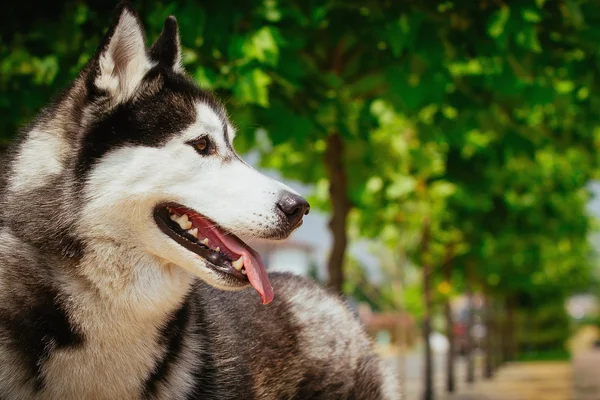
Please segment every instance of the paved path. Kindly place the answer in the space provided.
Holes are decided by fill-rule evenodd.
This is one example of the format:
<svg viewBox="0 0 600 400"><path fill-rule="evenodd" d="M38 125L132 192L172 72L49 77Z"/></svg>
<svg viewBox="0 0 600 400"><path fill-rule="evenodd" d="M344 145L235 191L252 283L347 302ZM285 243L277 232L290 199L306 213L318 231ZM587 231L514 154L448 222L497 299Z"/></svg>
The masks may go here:
<svg viewBox="0 0 600 400"><path fill-rule="evenodd" d="M461 392L444 398L444 400L571 400L572 389L571 384L572 371L569 363L532 363L516 363L508 364L500 369L492 380L481 380L471 387L462 388ZM600 400L599 397L592 400Z"/></svg>
<svg viewBox="0 0 600 400"><path fill-rule="evenodd" d="M401 384L402 394L402 400L420 400L422 393L422 386L423 382L422 375L424 367L422 353L418 351L399 357L390 357L388 360L393 370L399 378ZM440 400L444 399L445 387L445 377L444 372L445 354L434 354L434 389L436 396L436 400ZM458 357L456 363L456 383L458 391L463 392L466 386L466 364L464 358ZM477 357L475 370L477 379L480 379L480 372L482 371L481 358Z"/></svg>
<svg viewBox="0 0 600 400"><path fill-rule="evenodd" d="M600 349L587 351L578 353L573 358L573 400L600 400Z"/></svg>
<svg viewBox="0 0 600 400"><path fill-rule="evenodd" d="M448 396L444 389L443 354L434 355L435 400L600 400L600 350L589 349L576 353L571 363L565 362L540 362L510 363L503 366L492 380L485 380L478 374L476 383L472 385L464 384L465 372L464 360L459 359L456 366L457 374L457 393ZM420 400L422 392L422 357L418 352L401 357L394 357L390 361L401 378L403 393L403 400ZM481 360L477 360L477 372L481 371Z"/></svg>

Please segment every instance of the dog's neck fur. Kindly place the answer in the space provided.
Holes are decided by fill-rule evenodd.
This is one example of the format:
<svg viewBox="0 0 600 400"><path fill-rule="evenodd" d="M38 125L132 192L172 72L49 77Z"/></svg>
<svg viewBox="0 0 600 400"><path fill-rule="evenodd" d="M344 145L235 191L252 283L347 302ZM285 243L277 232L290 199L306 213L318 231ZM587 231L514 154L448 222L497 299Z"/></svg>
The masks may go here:
<svg viewBox="0 0 600 400"><path fill-rule="evenodd" d="M61 384L47 385L53 389L65 390L54 394L56 398L68 398L76 393L84 393L102 398L134 398L139 394L140 386L147 379L164 355L160 342L161 331L184 302L195 279L181 268L161 261L134 248L128 248L113 242L105 242L87 247L83 256L74 269L57 274L60 284L60 293L73 324L80 330L85 339L83 346L77 351L63 354L56 352L46 364L46 379ZM97 379L100 374L109 374L112 376ZM105 349L99 354L99 348Z"/></svg>
<svg viewBox="0 0 600 400"><path fill-rule="evenodd" d="M54 298L64 312L76 335L80 337L71 347L61 350L59 343L49 344L54 348L44 360L41 372L44 382L43 397L55 399L64 398L110 398L129 399L138 398L147 380L164 357L167 349L161 340L162 332L170 323L186 301L196 279L182 269L164 262L140 250L115 242L100 241L86 245L81 258L68 260L61 255L35 251L33 246L25 244L16 233L10 233L10 228L6 227L2 231L2 245L19 253L35 255L37 262L17 262L0 273L0 286L3 290L4 304L23 304L25 313ZM175 393L184 393L194 381L184 373L173 377ZM13 386L18 394L19 380L28 375L27 371L15 371L15 381ZM32 398L28 391L15 396L19 398ZM26 288L39 287L27 293Z"/></svg>
<svg viewBox="0 0 600 400"><path fill-rule="evenodd" d="M130 248L116 242L108 241L86 246L85 253L76 267L77 283L87 285L87 290L99 304L103 304L106 308L121 313L132 313L125 316L126 320L132 318L136 319L148 317L157 318L163 323L165 315L171 313L183 300L185 296L189 291L194 279L191 275L179 267L168 263L136 248ZM80 294L86 287L76 287L73 292Z"/></svg>

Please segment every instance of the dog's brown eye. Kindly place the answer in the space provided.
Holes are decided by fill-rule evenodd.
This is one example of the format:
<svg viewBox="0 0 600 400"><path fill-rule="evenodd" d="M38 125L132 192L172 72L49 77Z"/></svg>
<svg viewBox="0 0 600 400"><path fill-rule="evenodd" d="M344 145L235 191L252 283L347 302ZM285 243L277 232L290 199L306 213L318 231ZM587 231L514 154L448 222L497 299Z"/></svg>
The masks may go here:
<svg viewBox="0 0 600 400"><path fill-rule="evenodd" d="M206 137L202 137L194 140L189 143L195 148L198 153L205 155L209 153L210 149L209 142L207 138Z"/></svg>
<svg viewBox="0 0 600 400"><path fill-rule="evenodd" d="M195 144L195 149L201 152L207 151L206 150L208 146L208 141L204 138L200 138L202 139L197 140Z"/></svg>

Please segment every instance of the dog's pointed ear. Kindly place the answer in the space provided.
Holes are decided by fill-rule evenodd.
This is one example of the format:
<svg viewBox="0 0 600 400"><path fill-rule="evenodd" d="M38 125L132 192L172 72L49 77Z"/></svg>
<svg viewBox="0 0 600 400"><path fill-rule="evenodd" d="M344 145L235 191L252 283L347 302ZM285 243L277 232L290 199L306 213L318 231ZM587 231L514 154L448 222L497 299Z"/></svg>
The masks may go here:
<svg viewBox="0 0 600 400"><path fill-rule="evenodd" d="M165 21L162 32L156 41L152 46L150 50L150 56L153 61L159 64L178 71L182 70L181 59L181 48L177 21L174 16L169 16Z"/></svg>
<svg viewBox="0 0 600 400"><path fill-rule="evenodd" d="M106 93L116 102L120 102L129 99L134 93L151 64L146 52L145 38L142 25L134 8L127 2L123 2L116 8L113 22L101 43L95 57L96 63L94 74L94 83L97 88Z"/></svg>

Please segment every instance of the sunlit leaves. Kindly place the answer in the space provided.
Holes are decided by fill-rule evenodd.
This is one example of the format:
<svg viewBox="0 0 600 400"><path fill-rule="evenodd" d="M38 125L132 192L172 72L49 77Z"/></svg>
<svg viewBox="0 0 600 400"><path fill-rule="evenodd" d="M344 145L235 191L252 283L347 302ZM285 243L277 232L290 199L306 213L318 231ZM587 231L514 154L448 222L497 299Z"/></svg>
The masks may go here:
<svg viewBox="0 0 600 400"><path fill-rule="evenodd" d="M534 24L537 23L541 22L542 18L538 10L536 10L532 8L523 8L521 12L522 18L526 21Z"/></svg>
<svg viewBox="0 0 600 400"><path fill-rule="evenodd" d="M473 157L476 153L489 150L489 145L495 140L497 140L497 133L490 131L483 132L478 129L473 129L473 130L466 132L464 138L464 143L461 151L463 158L467 159Z"/></svg>
<svg viewBox="0 0 600 400"><path fill-rule="evenodd" d="M12 57L3 59L0 63L0 84L6 85L10 79L17 77L31 77L32 81L35 85L50 85L54 80L58 71L58 60L56 55L50 55L40 58L34 56L23 49L17 49L13 52Z"/></svg>
<svg viewBox="0 0 600 400"><path fill-rule="evenodd" d="M398 175L387 188L386 193L387 197L390 199L398 200L414 191L417 187L417 183L416 179L410 176L406 176Z"/></svg>
<svg viewBox="0 0 600 400"><path fill-rule="evenodd" d="M366 193L371 194L375 194L380 191L383 187L384 183L382 178L378 176L374 176L369 179L368 180L366 184Z"/></svg>
<svg viewBox="0 0 600 400"><path fill-rule="evenodd" d="M556 92L560 94L564 94L572 92L574 89L574 82L566 80L559 80L555 81L555 88Z"/></svg>
<svg viewBox="0 0 600 400"><path fill-rule="evenodd" d="M510 8L506 5L505 5L499 9L501 10L496 11L490 20L488 24L488 30L487 28L488 33L491 37L496 38L500 37L504 32L505 26L509 18L510 14Z"/></svg>
<svg viewBox="0 0 600 400"><path fill-rule="evenodd" d="M254 33L248 36L240 37L238 41L232 39L230 46L230 54L232 58L239 59L242 64L254 60L269 66L277 66L279 57L279 46L275 38L278 34L276 29L272 27L263 27Z"/></svg>
<svg viewBox="0 0 600 400"><path fill-rule="evenodd" d="M269 104L269 92L268 87L271 82L271 77L260 69L256 68L239 76L237 84L234 87L234 93L240 102L255 103L266 108Z"/></svg>
<svg viewBox="0 0 600 400"><path fill-rule="evenodd" d="M435 199L442 200L452 195L456 192L456 185L452 183L441 180L435 181L431 184L429 189L431 196Z"/></svg>
<svg viewBox="0 0 600 400"><path fill-rule="evenodd" d="M263 3L263 8L262 12L266 20L270 22L278 22L281 18L281 12L279 6L278 1L274 0L264 0Z"/></svg>

